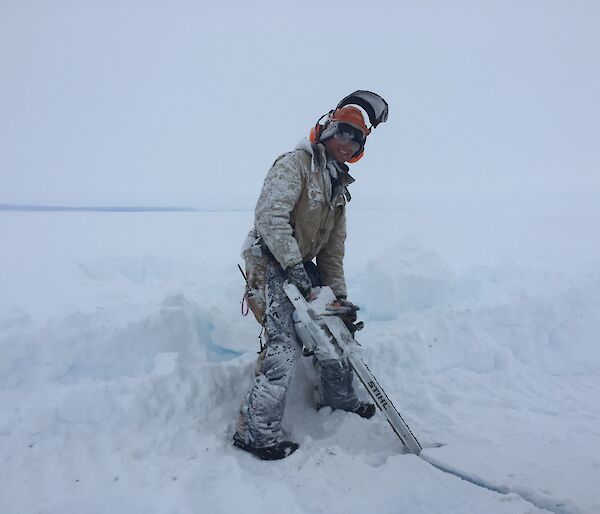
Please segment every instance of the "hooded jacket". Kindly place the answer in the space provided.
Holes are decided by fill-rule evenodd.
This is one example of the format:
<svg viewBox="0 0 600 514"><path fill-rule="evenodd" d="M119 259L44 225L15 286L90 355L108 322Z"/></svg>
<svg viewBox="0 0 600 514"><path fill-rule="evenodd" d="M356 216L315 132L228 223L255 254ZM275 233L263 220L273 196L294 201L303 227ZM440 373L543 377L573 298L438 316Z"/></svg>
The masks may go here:
<svg viewBox="0 0 600 514"><path fill-rule="evenodd" d="M294 151L286 153L277 158L266 177L255 210L255 222L241 252L246 260L250 288L261 288L265 279L248 267L251 261L262 261L261 248L266 247L284 269L315 258L324 284L329 285L337 297L346 296L346 288L343 265L346 224L345 208L350 196L347 188L354 180L347 172L346 166L327 159L325 148L322 144L312 144L307 140L303 140Z"/></svg>

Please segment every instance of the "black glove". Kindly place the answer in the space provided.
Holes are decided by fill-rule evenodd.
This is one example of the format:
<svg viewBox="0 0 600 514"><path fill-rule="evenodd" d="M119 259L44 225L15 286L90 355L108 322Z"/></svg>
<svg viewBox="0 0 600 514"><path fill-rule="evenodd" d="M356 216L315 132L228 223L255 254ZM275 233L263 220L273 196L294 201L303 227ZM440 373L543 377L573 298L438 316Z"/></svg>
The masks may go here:
<svg viewBox="0 0 600 514"><path fill-rule="evenodd" d="M357 318L357 312L360 308L342 296L333 303L327 306L326 310L333 315L337 315L343 319L353 322L355 322Z"/></svg>
<svg viewBox="0 0 600 514"><path fill-rule="evenodd" d="M287 279L289 283L294 284L305 298L308 298L310 291L312 287L311 281L304 267L303 263L299 263L287 269Z"/></svg>
<svg viewBox="0 0 600 514"><path fill-rule="evenodd" d="M333 315L337 315L343 320L349 331L353 334L364 327L364 323L360 322L356 323L357 319L357 312L360 308L342 296L334 303L326 307L327 311Z"/></svg>

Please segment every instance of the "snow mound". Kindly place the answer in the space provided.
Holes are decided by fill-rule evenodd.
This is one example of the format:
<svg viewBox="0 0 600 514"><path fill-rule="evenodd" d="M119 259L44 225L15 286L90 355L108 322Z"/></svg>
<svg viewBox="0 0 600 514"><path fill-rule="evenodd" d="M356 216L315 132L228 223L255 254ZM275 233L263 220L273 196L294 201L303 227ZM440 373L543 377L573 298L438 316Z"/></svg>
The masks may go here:
<svg viewBox="0 0 600 514"><path fill-rule="evenodd" d="M389 248L376 258L369 261L365 271L359 275L353 284L355 293L358 297L365 298L364 311L371 319L378 320L394 319L398 314L410 310L425 309L451 302L456 293L456 285L452 270L435 252L422 246L416 238L406 238Z"/></svg>
<svg viewBox="0 0 600 514"><path fill-rule="evenodd" d="M600 373L600 354L595 349L594 335L600 331L600 278L597 274L567 275L522 269L513 266L497 269L482 268L454 271L441 257L412 238L389 248L379 256L369 261L364 272L357 274L350 287L355 301L361 305L361 313L368 326L383 327L383 334L372 335L368 330L362 335L372 339L394 340L394 345L386 359L403 361L425 373L435 373L451 368L461 368L480 373L512 370L516 364L526 365L552 374L571 373Z"/></svg>
<svg viewBox="0 0 600 514"><path fill-rule="evenodd" d="M283 425L287 436L302 445L294 455L282 462L264 463L230 445L237 410L253 376L259 327L251 317L241 318L239 301L244 286L235 268L237 252L169 257L152 235L141 251L122 256L82 256L77 248L54 257L51 275L32 262L5 281L9 292L0 306L0 452L7 463L0 472L2 512L134 512L269 512L276 503L291 512L408 512L571 513L600 511L596 491L600 458L599 353L596 347L600 326L600 275L596 266L559 272L510 264L461 268L448 262L444 253L414 238L403 238L379 254L373 253L348 277L350 298L360 305L366 328L356 336L364 347L364 359L425 448L426 459L480 484L476 486L406 453L382 416L368 420L328 409L314 411L311 359L301 359L292 383ZM209 219L214 234L223 216ZM187 231L177 227L187 240L197 221ZM14 267L21 259L15 253L10 261Z"/></svg>

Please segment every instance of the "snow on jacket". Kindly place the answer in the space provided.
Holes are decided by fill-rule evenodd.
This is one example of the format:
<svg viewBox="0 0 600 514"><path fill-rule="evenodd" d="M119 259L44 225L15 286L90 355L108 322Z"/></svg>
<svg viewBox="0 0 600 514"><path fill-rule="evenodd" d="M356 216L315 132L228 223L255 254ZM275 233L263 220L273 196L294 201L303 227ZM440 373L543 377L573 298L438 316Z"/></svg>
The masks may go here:
<svg viewBox="0 0 600 514"><path fill-rule="evenodd" d="M294 151L279 156L266 176L255 210L255 223L241 252L248 264L248 257L260 257L260 247L264 244L283 269L315 258L324 284L329 285L337 296L347 296L343 265L346 225L345 206L350 197L346 186L355 181L347 172L347 167L326 159L325 147L321 144L312 144L307 140L303 140ZM263 285L254 280L250 287L259 287Z"/></svg>

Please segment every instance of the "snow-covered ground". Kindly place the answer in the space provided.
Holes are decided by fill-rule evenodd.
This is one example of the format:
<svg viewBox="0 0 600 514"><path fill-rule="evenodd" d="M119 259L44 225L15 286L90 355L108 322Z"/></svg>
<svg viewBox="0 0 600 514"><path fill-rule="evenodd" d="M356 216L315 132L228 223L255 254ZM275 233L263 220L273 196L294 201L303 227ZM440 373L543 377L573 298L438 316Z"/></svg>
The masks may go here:
<svg viewBox="0 0 600 514"><path fill-rule="evenodd" d="M0 513L5 514L58 513L297 513L599 513L600 509L600 246L596 235L600 214L598 206L516 208L512 207L371 209L350 206L347 272L351 300L361 305L366 328L359 335L367 362L425 448L421 458L405 453L381 414L368 421L351 414L312 409L309 361L301 362L290 391L284 427L302 447L286 461L264 463L231 446L234 416L251 377L258 344L258 325L240 315L241 279L237 270L239 248L251 222L251 212L161 213L0 213L0 456Z"/></svg>

